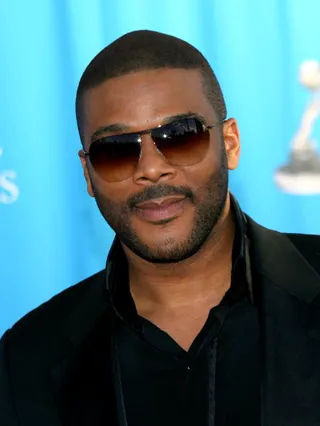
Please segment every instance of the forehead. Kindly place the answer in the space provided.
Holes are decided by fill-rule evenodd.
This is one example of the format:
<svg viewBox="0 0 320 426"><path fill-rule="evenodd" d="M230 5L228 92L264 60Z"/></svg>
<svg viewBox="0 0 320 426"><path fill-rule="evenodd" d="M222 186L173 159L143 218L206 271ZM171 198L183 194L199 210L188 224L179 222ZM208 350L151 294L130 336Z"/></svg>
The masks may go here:
<svg viewBox="0 0 320 426"><path fill-rule="evenodd" d="M86 140L99 127L117 123L123 123L132 131L158 126L166 117L189 112L199 113L210 121L215 118L213 110L206 96L202 76L198 70L171 69L161 69L143 71L113 78L90 90L84 96L84 131Z"/></svg>

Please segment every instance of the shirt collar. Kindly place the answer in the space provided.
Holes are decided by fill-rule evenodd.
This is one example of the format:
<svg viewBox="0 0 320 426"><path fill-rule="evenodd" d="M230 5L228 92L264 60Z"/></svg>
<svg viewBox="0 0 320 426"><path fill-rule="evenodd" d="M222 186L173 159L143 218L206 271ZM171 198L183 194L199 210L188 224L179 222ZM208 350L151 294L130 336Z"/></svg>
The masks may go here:
<svg viewBox="0 0 320 426"><path fill-rule="evenodd" d="M246 238L245 238L247 231L247 219L242 211L238 202L234 195L230 194L231 208L234 214L236 226L236 233L234 242L233 253L234 260L239 257L240 258L245 258L246 248Z"/></svg>

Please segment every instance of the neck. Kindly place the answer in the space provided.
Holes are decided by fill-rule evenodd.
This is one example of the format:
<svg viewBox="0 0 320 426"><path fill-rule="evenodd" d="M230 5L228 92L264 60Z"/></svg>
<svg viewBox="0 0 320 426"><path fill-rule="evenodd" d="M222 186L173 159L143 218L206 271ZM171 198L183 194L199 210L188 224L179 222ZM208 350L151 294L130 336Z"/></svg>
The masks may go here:
<svg viewBox="0 0 320 426"><path fill-rule="evenodd" d="M230 201L229 196L223 214L207 241L197 253L191 257L176 264L153 264L142 259L124 247L129 265L130 289L138 311L161 308L177 309L196 304L202 305L207 303L211 305L218 304L229 287L231 282L232 254L235 226L233 217L230 207Z"/></svg>

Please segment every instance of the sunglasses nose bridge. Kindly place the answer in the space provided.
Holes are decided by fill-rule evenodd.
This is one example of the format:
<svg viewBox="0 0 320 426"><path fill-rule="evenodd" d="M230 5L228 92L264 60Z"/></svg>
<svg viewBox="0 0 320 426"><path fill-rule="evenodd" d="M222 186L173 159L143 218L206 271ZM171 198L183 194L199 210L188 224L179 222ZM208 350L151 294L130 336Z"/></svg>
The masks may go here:
<svg viewBox="0 0 320 426"><path fill-rule="evenodd" d="M152 136L152 132L141 134L140 156L137 171L138 173L142 171L148 175L160 174L167 174L168 170L166 169L170 168L170 172L172 167L165 156L163 154L158 148Z"/></svg>
<svg viewBox="0 0 320 426"><path fill-rule="evenodd" d="M158 155L163 156L161 152L159 150L152 136L152 132L148 132L141 135L140 134L141 152L140 158L141 157L145 154L153 153Z"/></svg>

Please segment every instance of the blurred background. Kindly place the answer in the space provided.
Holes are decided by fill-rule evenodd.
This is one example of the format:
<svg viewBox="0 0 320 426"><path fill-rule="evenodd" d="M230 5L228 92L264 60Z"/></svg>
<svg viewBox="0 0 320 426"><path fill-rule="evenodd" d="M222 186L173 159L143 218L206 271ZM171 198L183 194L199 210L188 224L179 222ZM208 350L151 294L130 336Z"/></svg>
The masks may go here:
<svg viewBox="0 0 320 426"><path fill-rule="evenodd" d="M0 0L0 135L0 335L23 315L60 291L103 268L113 234L101 217L94 202L87 194L77 153L80 147L74 112L75 91L82 72L92 58L105 46L126 32L137 29L150 29L171 34L184 39L197 47L208 59L219 79L226 98L229 115L238 119L242 138L242 159L238 170L230 174L231 188L245 211L262 225L282 231L320 234L320 172L318 158L320 134L318 91L320 86L320 24L320 2L316 0L96 0Z"/></svg>

